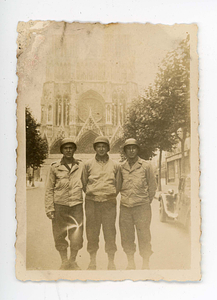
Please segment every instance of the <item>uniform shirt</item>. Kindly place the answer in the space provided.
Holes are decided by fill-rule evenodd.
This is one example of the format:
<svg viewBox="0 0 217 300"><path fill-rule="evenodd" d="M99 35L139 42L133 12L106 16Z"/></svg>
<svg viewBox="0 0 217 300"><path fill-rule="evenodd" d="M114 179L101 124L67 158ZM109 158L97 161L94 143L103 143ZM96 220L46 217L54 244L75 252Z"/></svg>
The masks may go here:
<svg viewBox="0 0 217 300"><path fill-rule="evenodd" d="M143 204L147 203L151 203L155 194L156 190L156 183L155 178L152 167L150 163L138 157L138 159L130 169L128 161L125 161L121 166L122 181L121 196L121 204L128 207L132 207Z"/></svg>
<svg viewBox="0 0 217 300"><path fill-rule="evenodd" d="M120 165L112 160L107 156L107 158L104 162L97 159L97 155L95 157L87 161L84 166L82 174L82 179L84 190L86 194L85 200L93 200L98 202L102 202L110 200L112 201L116 201L116 197L120 189L121 177L120 169Z"/></svg>
<svg viewBox="0 0 217 300"><path fill-rule="evenodd" d="M73 206L79 204L83 202L81 176L83 165L80 161L74 161L71 168L66 164L63 157L60 161L51 164L46 187L45 200L45 209L46 213L50 211L54 211L54 203L69 206Z"/></svg>

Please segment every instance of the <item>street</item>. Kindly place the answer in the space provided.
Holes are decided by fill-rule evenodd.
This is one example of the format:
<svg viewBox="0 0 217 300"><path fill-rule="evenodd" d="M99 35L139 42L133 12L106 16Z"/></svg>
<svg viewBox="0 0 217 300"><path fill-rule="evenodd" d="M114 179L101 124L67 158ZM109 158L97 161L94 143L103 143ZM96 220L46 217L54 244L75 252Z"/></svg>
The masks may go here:
<svg viewBox="0 0 217 300"><path fill-rule="evenodd" d="M34 188L27 188L27 243L26 266L28 270L58 270L61 262L59 255L54 246L51 222L46 216L44 208L44 195L45 191L44 187L44 183L38 183L38 187ZM153 254L150 259L150 269L189 269L190 267L191 248L190 241L190 234L185 231L183 227L172 220L165 223L161 223L158 216L159 206L158 200L154 198L152 205L152 221L151 225L152 245ZM118 250L115 257L115 262L117 270L122 270L126 269L127 263L127 259L122 249L120 241L120 236L118 224L118 212L116 221L117 235L116 241ZM107 269L107 256L104 250L104 241L102 232L101 230L100 241L100 248L97 255L97 270L103 270ZM89 263L89 255L86 249L87 245L85 231L84 232L84 243L83 248L79 251L77 260L78 264L82 270L86 270ZM135 257L136 265L137 269L141 269L142 260L137 250ZM118 196L118 206L120 200Z"/></svg>

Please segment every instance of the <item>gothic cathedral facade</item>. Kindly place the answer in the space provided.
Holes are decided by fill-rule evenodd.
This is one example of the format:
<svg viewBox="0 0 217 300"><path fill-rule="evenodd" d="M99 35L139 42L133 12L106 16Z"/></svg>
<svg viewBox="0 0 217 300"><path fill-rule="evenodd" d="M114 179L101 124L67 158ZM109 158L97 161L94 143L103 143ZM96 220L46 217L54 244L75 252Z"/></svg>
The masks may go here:
<svg viewBox="0 0 217 300"><path fill-rule="evenodd" d="M52 50L46 63L46 82L44 83L41 101L41 132L48 142L50 154L59 153L59 145L62 138L67 137L72 137L78 145L78 153L93 153L92 143L98 135L103 135L109 138L111 146L111 153L116 153L119 151L122 134L122 127L124 123L127 108L132 100L138 96L138 89L137 85L134 81L134 57L131 51L129 37L126 35L109 35L103 36L94 42L90 39L89 43L84 43L81 35L76 34L65 37L63 42L58 36L53 36L51 40L52 46Z"/></svg>

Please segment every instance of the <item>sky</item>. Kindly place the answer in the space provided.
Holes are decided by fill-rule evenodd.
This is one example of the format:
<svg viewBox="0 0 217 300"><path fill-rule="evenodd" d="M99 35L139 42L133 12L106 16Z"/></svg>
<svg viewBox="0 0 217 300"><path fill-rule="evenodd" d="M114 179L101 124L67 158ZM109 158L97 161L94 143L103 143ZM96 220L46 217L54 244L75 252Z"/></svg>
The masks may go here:
<svg viewBox="0 0 217 300"><path fill-rule="evenodd" d="M33 115L40 123L40 103L42 94L43 84L46 80L46 62L51 52L51 48L50 37L53 35L62 36L63 32L65 38L79 31L84 35L84 32L88 31L92 33L92 43L97 39L103 35L105 30L111 34L123 33L129 35L131 44L130 47L135 60L135 81L138 85L140 95L146 87L154 82L157 72L162 60L168 52L175 49L181 40L185 38L189 29L189 25L177 25L171 26L167 25L137 24L139 23L127 24L115 24L108 26L100 24L68 23L64 32L64 22L36 21L30 21L27 23L21 22L18 26L18 30L19 34L17 42L18 46L18 62L17 71L19 79L19 87L18 106L21 101L32 110ZM87 41L84 37L83 52L87 46Z"/></svg>

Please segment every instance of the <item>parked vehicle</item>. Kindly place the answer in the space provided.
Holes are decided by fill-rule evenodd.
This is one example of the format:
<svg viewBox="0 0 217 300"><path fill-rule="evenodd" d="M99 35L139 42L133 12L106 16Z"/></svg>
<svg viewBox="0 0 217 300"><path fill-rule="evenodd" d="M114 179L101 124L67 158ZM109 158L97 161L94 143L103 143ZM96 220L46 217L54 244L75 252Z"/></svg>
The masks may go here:
<svg viewBox="0 0 217 300"><path fill-rule="evenodd" d="M182 177L179 181L178 192L176 193L171 189L169 189L167 193L162 193L160 194L158 199L160 203L159 210L159 217L161 222L165 222L169 219L173 219L181 223L187 228L189 229L190 225L191 207L191 180L189 176L187 177Z"/></svg>

